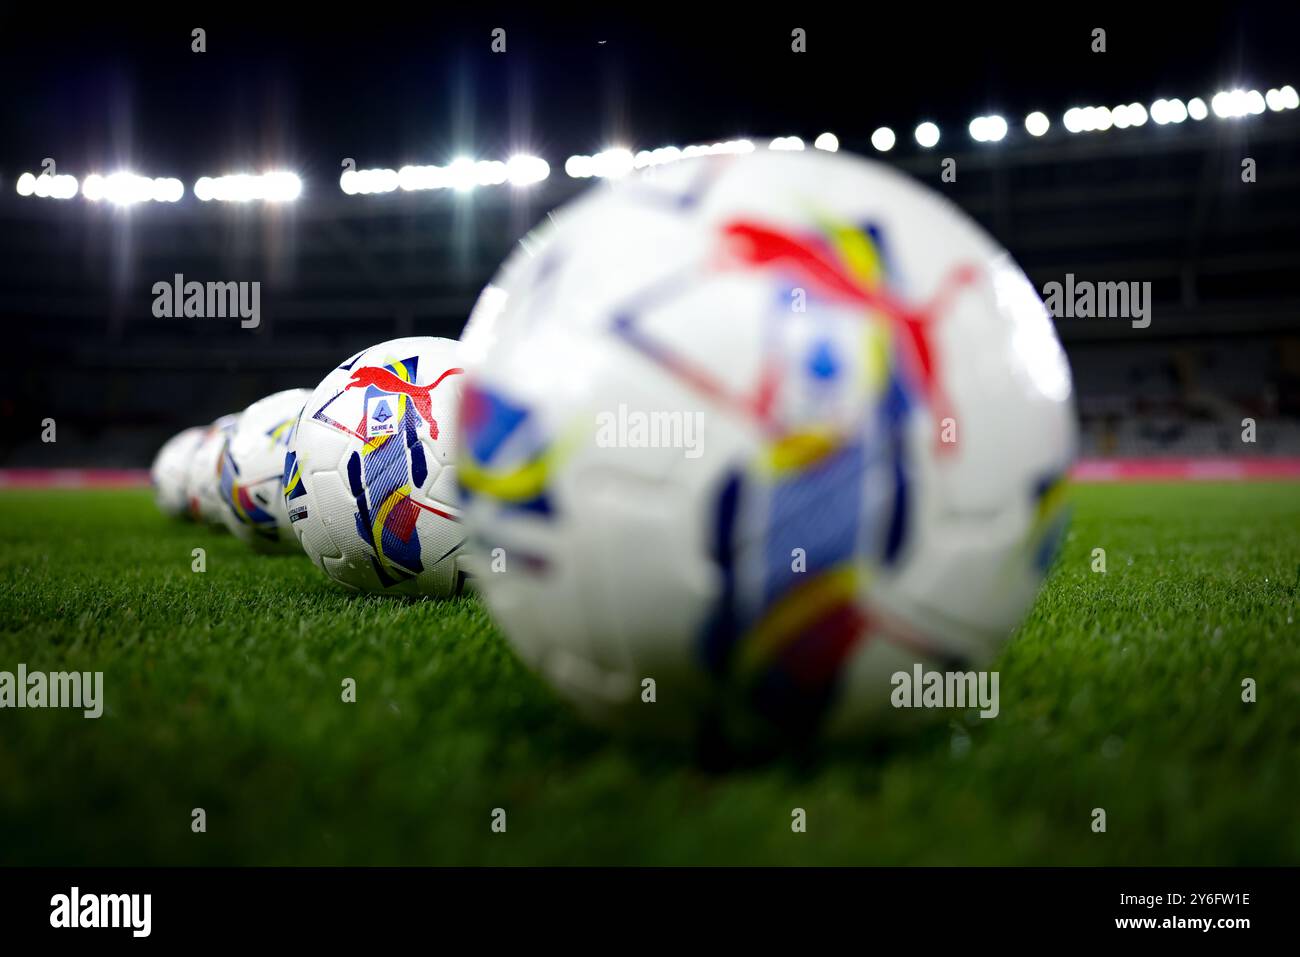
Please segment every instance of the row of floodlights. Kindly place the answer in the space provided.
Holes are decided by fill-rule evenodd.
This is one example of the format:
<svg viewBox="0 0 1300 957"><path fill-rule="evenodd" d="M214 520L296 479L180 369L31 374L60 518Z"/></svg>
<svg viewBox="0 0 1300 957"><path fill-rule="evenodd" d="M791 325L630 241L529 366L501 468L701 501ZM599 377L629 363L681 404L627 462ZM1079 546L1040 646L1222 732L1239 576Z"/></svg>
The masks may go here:
<svg viewBox="0 0 1300 957"><path fill-rule="evenodd" d="M549 164L541 158L519 153L506 161L458 159L446 166L405 166L397 170L387 168L348 170L340 176L340 187L347 195L387 193L397 190L414 191L448 189L463 193L481 186L511 185L522 188L544 180L551 174Z"/></svg>
<svg viewBox="0 0 1300 957"><path fill-rule="evenodd" d="M460 159L447 166L409 166L398 169L347 170L340 179L341 190L349 194L385 193L398 189L421 190L447 188L462 191L481 186L506 184L525 187L549 177L549 164L536 156L518 155L505 162ZM108 175L90 174L81 181L69 174L21 174L15 184L18 195L69 200L80 192L87 200L125 206L146 202L177 202L184 196L185 186L176 178L152 178L125 171ZM257 174L238 174L200 178L193 184L193 194L199 201L284 203L298 199L302 191L302 181L295 173L284 171L273 171Z"/></svg>
<svg viewBox="0 0 1300 957"><path fill-rule="evenodd" d="M1290 85L1262 93L1256 90L1225 90L1213 96L1208 106L1199 96L1186 102L1178 99L1157 99L1149 108L1137 102L1110 107L1100 106L1076 107L1065 111L1062 126L1071 134L1144 126L1149 119L1158 125L1177 124L1187 120L1202 121L1212 113L1221 120L1262 114L1267 109L1275 112L1300 108L1300 97ZM611 148L591 156L572 155L565 164L566 173L573 178L616 178L637 169L656 166L695 155L750 152L756 147L750 140L734 140L715 144L645 150L635 153L623 148ZM1004 117L994 114L975 117L968 125L969 136L978 143L997 143L1009 134L1009 124ZM942 135L938 124L926 120L915 127L913 134L916 144L927 150L937 145ZM1024 118L1024 129L1035 139L1048 133L1052 124L1045 112L1033 111ZM889 127L879 127L871 133L870 142L877 152L890 152L897 143L897 134ZM772 150L804 150L806 144L799 136L783 136L772 139L766 146ZM840 143L832 132L817 136L813 148L834 152Z"/></svg>
<svg viewBox="0 0 1300 957"><path fill-rule="evenodd" d="M749 139L737 139L707 144L695 144L682 147L670 146L649 150L641 150L635 153L625 148L611 148L591 156L577 155L569 157L565 165L565 172L572 178L616 178L636 170L651 168L698 156L747 154L755 151L756 145ZM766 146L770 151L800 151L805 149L805 142L798 135L773 138ZM813 145L817 149L833 152L839 149L839 140L833 133L827 132L817 137Z"/></svg>
<svg viewBox="0 0 1300 957"><path fill-rule="evenodd" d="M629 149L611 148L591 156L572 155L566 162L565 171L572 178L616 178L636 170L651 168L698 156L752 153L756 147L752 141L743 139L722 142L691 145L682 148L671 146L650 150L642 150L634 154ZM803 143L797 136L772 139L769 149L803 149Z"/></svg>
<svg viewBox="0 0 1300 957"><path fill-rule="evenodd" d="M1159 125L1205 120L1209 115L1230 119L1300 108L1300 95L1289 85L1266 91L1236 89L1215 94L1208 105L1199 97L1190 100L1158 99L1148 107L1136 102L1114 106L1073 107L1065 112L1061 125L1071 134L1140 127L1150 120ZM529 186L549 178L550 164L538 157L519 153L506 161L457 159L446 166L405 166L400 169L348 169L340 177L340 188L348 195L447 189L462 193L483 186ZM182 181L170 177L151 178L128 172L88 175L81 183L72 175L24 173L16 181L18 195L69 200L80 192L89 201L128 205L145 202L175 203L184 196ZM590 156L571 155L563 167L570 178L618 178L636 170L661 166L695 156L752 153L757 147L751 140L741 139L680 147L671 146L637 152L615 147ZM300 178L290 171L199 178L192 189L199 201L280 203L296 200L303 190ZM975 117L968 126L969 136L979 143L999 143L1010 131L1005 117L994 114ZM912 135L919 146L928 150L938 144L942 134L937 124L926 120L916 126ZM1024 128L1031 137L1042 137L1052 128L1050 119L1037 110L1024 117ZM879 127L869 137L873 148L882 153L893 149L898 139L891 127ZM768 150L804 151L805 143L799 136L782 136L767 142ZM813 148L831 152L838 150L839 140L827 131L814 139Z"/></svg>
<svg viewBox="0 0 1300 957"><path fill-rule="evenodd" d="M107 175L89 174L81 181L69 174L42 174L38 176L27 171L18 177L15 187L19 195L69 200L80 192L86 200L124 206L147 202L176 203L184 196L185 188L179 179L168 177L153 178L124 171ZM274 203L292 201L301 194L302 184L298 176L290 172L273 171L260 174L243 174L215 177L202 177L194 183L193 194L201 201L243 202L260 201Z"/></svg>

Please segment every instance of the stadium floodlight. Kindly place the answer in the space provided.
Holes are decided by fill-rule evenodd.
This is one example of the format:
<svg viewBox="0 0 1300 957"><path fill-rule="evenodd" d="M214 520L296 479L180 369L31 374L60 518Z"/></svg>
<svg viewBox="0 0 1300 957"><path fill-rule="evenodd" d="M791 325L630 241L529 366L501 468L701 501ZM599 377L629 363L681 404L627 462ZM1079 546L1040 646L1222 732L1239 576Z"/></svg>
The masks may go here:
<svg viewBox="0 0 1300 957"><path fill-rule="evenodd" d="M108 175L91 174L86 177L82 185L83 197L92 202L105 201L117 206L125 207L147 202L177 202L184 196L184 187L180 180L172 177L151 178L128 171L119 171Z"/></svg>
<svg viewBox="0 0 1300 957"><path fill-rule="evenodd" d="M217 200L222 201L243 203L255 199L256 185L252 174L235 174L215 179L214 195Z"/></svg>
<svg viewBox="0 0 1300 957"><path fill-rule="evenodd" d="M997 142L1003 139L1008 131L1007 123L1001 115L978 116L969 123L969 131L972 138L979 142Z"/></svg>
<svg viewBox="0 0 1300 957"><path fill-rule="evenodd" d="M675 162L681 159L703 156L752 153L755 148L753 143L746 139L737 139L704 144L692 144L681 148L670 146L638 151L633 158L633 169L647 169Z"/></svg>
<svg viewBox="0 0 1300 957"><path fill-rule="evenodd" d="M119 171L104 177L96 192L101 193L104 199L116 206L130 206L149 201L153 199L153 183L149 178L127 171Z"/></svg>
<svg viewBox="0 0 1300 957"><path fill-rule="evenodd" d="M527 154L517 154L510 157L506 163L507 179L512 186L519 187L528 186L543 181L549 177L550 169L549 164L543 159Z"/></svg>
<svg viewBox="0 0 1300 957"><path fill-rule="evenodd" d="M443 188L448 185L447 180L446 170L436 165L406 165L397 171L397 186L404 191L417 191Z"/></svg>
<svg viewBox="0 0 1300 957"><path fill-rule="evenodd" d="M426 167L407 164L398 170L398 188L404 191L414 191L430 188L429 183L430 178Z"/></svg>
<svg viewBox="0 0 1300 957"><path fill-rule="evenodd" d="M77 177L65 174L51 175L47 173L43 173L30 180L30 192L24 192L24 186L27 182L20 177L18 187L19 195L33 195L39 198L47 198L63 200L70 199L77 194L79 187Z"/></svg>
<svg viewBox="0 0 1300 957"><path fill-rule="evenodd" d="M683 157L683 153L681 149L675 146L668 146L654 149L650 151L650 166L662 165L678 161Z"/></svg>
<svg viewBox="0 0 1300 957"><path fill-rule="evenodd" d="M184 185L180 179L172 177L154 179L155 201L174 203L180 201L184 194Z"/></svg>
<svg viewBox="0 0 1300 957"><path fill-rule="evenodd" d="M565 163L565 173L573 178L619 178L634 170L647 169L689 158L714 155L752 153L756 146L749 139L736 139L703 144L692 144L684 147L668 146L651 150L643 149L633 153L628 148L616 147L605 150L593 156L573 155ZM803 141L797 137L780 137L770 142L772 149L804 149Z"/></svg>
<svg viewBox="0 0 1300 957"><path fill-rule="evenodd" d="M892 149L896 141L896 137L894 131L887 127L880 127L873 132L871 136L871 143L874 148L881 152L887 152Z"/></svg>
<svg viewBox="0 0 1300 957"><path fill-rule="evenodd" d="M17 178L16 185L16 190L19 195L24 197L33 195L36 184L36 178L31 172L25 172Z"/></svg>
<svg viewBox="0 0 1300 957"><path fill-rule="evenodd" d="M260 174L235 174L216 177L200 177L195 183L193 189L194 195L203 202L213 201L243 203L258 200L269 203L289 202L298 199L302 190L302 182L296 174L286 171L271 171ZM393 170L381 171L357 171L355 177L349 178L350 171L341 178L341 186L345 180L359 192L366 192L365 186L368 182L366 174L378 172L392 173L395 181L396 174Z"/></svg>
<svg viewBox="0 0 1300 957"><path fill-rule="evenodd" d="M739 139L715 143L701 148L702 155L715 155L752 153L755 148L753 143L746 139ZM793 148L800 150L804 148L803 141L797 137L789 138L799 144ZM687 147L687 151L694 148Z"/></svg>
<svg viewBox="0 0 1300 957"><path fill-rule="evenodd" d="M1217 117L1225 119L1242 118L1249 115L1258 115L1265 112L1265 97L1256 90L1235 89L1230 91L1221 91L1215 94L1211 101L1211 109Z"/></svg>
<svg viewBox="0 0 1300 957"><path fill-rule="evenodd" d="M475 163L476 186L492 186L504 184L508 178L507 168L505 162L494 160L481 160Z"/></svg>
<svg viewBox="0 0 1300 957"><path fill-rule="evenodd" d="M914 131L914 136L918 144L923 148L929 149L936 145L939 141L940 137L940 131L938 127L935 123L928 121L924 121L917 126Z"/></svg>
<svg viewBox="0 0 1300 957"><path fill-rule="evenodd" d="M1295 109L1300 108L1300 95L1294 87L1288 84L1278 89L1284 109Z"/></svg>
<svg viewBox="0 0 1300 957"><path fill-rule="evenodd" d="M369 195L390 193L401 187L401 176L400 171L394 171L389 168L374 168L360 171L359 177L361 193Z"/></svg>
<svg viewBox="0 0 1300 957"><path fill-rule="evenodd" d="M1188 116L1195 121L1201 121L1207 118L1208 114L1208 108L1204 101L1199 97L1195 97L1188 101L1187 106Z"/></svg>
<svg viewBox="0 0 1300 957"><path fill-rule="evenodd" d="M458 157L451 162L446 169L448 185L455 191L463 193L473 190L478 184L478 170L475 161L467 157Z"/></svg>
<svg viewBox="0 0 1300 957"><path fill-rule="evenodd" d="M464 192L480 186L500 185L508 182L516 186L525 186L546 179L551 171L548 163L538 157L518 153L507 162L492 160L475 161L467 157L456 158L449 166L407 164L396 171L389 169L353 170L345 171L340 178L340 188L348 195L392 192L397 189L407 192L448 189ZM574 157L570 162L584 158Z"/></svg>
<svg viewBox="0 0 1300 957"><path fill-rule="evenodd" d="M435 165L417 167L419 179L420 189L442 189L451 187L451 178L448 168ZM400 184L400 170L399 172L399 186Z"/></svg>
<svg viewBox="0 0 1300 957"><path fill-rule="evenodd" d="M1152 103L1149 113L1151 120L1159 125L1183 123L1187 118L1188 114L1187 108L1180 99L1165 99L1161 98Z"/></svg>
<svg viewBox="0 0 1300 957"><path fill-rule="evenodd" d="M781 150L800 151L805 149L804 141L798 136L791 136L777 137L771 140L769 144L769 149L774 150Z"/></svg>
<svg viewBox="0 0 1300 957"><path fill-rule="evenodd" d="M634 168L639 169L653 168L677 161L687 156L699 155L699 147L689 146L684 149L673 146L638 151L634 161Z"/></svg>
<svg viewBox="0 0 1300 957"><path fill-rule="evenodd" d="M1110 108L1103 106L1073 107L1065 112L1063 119L1063 125L1069 133L1094 132L1103 132L1113 129L1125 129L1144 125L1148 118L1147 108L1142 104L1134 102ZM1174 107L1165 101L1157 101L1153 108L1158 116L1165 117L1181 112L1181 116L1185 119L1185 110L1180 102ZM1037 124L1045 130L1044 119Z"/></svg>
<svg viewBox="0 0 1300 957"><path fill-rule="evenodd" d="M295 200L302 194L302 181L295 173L284 171L277 171L262 175L263 191L261 198L268 202L286 202Z"/></svg>
<svg viewBox="0 0 1300 957"><path fill-rule="evenodd" d="M624 147L610 147L593 156L593 174L599 178L616 179L623 177L633 170L635 160L631 151Z"/></svg>
<svg viewBox="0 0 1300 957"><path fill-rule="evenodd" d="M392 192L399 187L402 180L395 169L387 169L385 165L375 169L365 169L357 170L356 179L357 187L356 191L367 195L376 192Z"/></svg>
<svg viewBox="0 0 1300 957"><path fill-rule="evenodd" d="M565 173L572 178L590 178L593 174L593 162L591 156L579 155L572 155L565 162Z"/></svg>
<svg viewBox="0 0 1300 957"><path fill-rule="evenodd" d="M1036 137L1040 137L1046 134L1050 128L1050 121L1046 115L1040 111L1034 111L1027 115L1024 122L1026 131L1032 136Z"/></svg>
<svg viewBox="0 0 1300 957"><path fill-rule="evenodd" d="M829 152L837 152L840 144L838 138L835 134L828 131L820 134L814 141L814 148Z"/></svg>

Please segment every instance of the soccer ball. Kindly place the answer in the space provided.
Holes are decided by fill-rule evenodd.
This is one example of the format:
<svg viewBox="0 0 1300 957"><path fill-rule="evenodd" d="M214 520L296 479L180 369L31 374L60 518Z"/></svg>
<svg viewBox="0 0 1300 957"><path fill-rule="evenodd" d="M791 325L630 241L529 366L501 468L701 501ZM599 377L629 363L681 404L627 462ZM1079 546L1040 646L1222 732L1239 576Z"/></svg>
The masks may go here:
<svg viewBox="0 0 1300 957"><path fill-rule="evenodd" d="M204 433L191 459L186 480L186 493L191 517L196 521L224 529L220 491L220 475L223 451L228 437L238 423L239 414L229 414L219 418L204 429Z"/></svg>
<svg viewBox="0 0 1300 957"><path fill-rule="evenodd" d="M157 507L164 515L174 518L188 517L189 511L186 490L190 463L205 433L203 427L191 427L171 437L159 450L151 466L151 482Z"/></svg>
<svg viewBox="0 0 1300 957"><path fill-rule="evenodd" d="M253 403L240 416L238 424L231 432L223 452L219 487L222 504L222 520L232 533L259 551L300 553L301 549L289 525L282 484L286 454L293 427L310 392L305 389L291 389L279 392Z"/></svg>
<svg viewBox="0 0 1300 957"><path fill-rule="evenodd" d="M480 564L478 585L516 650L564 695L596 719L642 729L720 732L724 737L840 735L892 724L891 676L914 668L965 669L989 661L1032 602L1063 528L1062 481L1076 443L1069 370L1047 312L1027 278L996 243L952 204L886 167L842 154L775 152L685 161L597 189L525 241L480 298L467 331L460 476L464 514Z"/></svg>
<svg viewBox="0 0 1300 957"><path fill-rule="evenodd" d="M466 572L462 551L466 541L456 506L455 452L458 439L457 413L463 376L456 341L429 337L395 339L360 352L331 372L307 399L292 438L284 467L284 493L290 525L306 553L332 579L352 589L395 594L449 596L462 589Z"/></svg>

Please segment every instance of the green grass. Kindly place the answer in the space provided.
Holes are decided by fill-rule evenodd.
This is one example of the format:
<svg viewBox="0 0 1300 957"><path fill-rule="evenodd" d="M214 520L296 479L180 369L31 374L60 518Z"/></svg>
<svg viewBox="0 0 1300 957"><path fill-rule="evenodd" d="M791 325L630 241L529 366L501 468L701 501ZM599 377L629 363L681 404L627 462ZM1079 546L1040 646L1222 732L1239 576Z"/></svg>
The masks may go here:
<svg viewBox="0 0 1300 957"><path fill-rule="evenodd" d="M1300 601L1300 484L1086 486L1075 490L1075 519L1060 561L1023 628L1000 657L1002 715L990 722L963 714L894 739L719 772L705 769L678 750L613 738L582 723L519 663L474 597L443 604L358 597L336 590L303 558L258 558L229 537L158 518L145 492L0 492L0 670L103 670L108 708L97 722L67 710L0 710L0 863L509 864L519 863L1172 864L1300 863ZM793 807L808 811L807 834L790 832ZM207 573L191 572L191 548L207 549ZM1258 681L1258 703L1241 702L1242 678ZM339 700L345 676L359 684L356 705ZM190 832L194 807L207 810L207 834ZM1095 547L1107 549L1107 574L1089 570ZM1107 809L1107 833L1092 833L1090 811ZM491 833L490 814L506 808L508 831Z"/></svg>

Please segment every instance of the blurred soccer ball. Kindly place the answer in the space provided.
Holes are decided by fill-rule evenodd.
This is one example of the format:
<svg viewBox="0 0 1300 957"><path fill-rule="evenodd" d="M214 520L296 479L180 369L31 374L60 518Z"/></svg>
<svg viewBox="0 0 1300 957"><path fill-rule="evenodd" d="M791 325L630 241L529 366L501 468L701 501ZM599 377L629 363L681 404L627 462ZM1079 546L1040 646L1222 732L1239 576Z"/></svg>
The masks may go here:
<svg viewBox="0 0 1300 957"><path fill-rule="evenodd" d="M293 427L310 392L305 389L289 389L266 397L252 404L241 414L237 426L231 431L223 452L220 482L223 521L230 531L259 551L299 553L301 549L289 525L282 484L286 454Z"/></svg>
<svg viewBox="0 0 1300 957"><path fill-rule="evenodd" d="M191 427L171 437L159 450L151 466L151 482L157 507L165 515L175 518L189 517L189 510L186 488L191 461L207 430L202 427Z"/></svg>
<svg viewBox="0 0 1300 957"><path fill-rule="evenodd" d="M461 475L466 520L482 563L480 587L519 654L590 715L643 728L720 726L727 732L841 733L869 727L890 713L891 675L913 667L964 669L986 662L1017 624L1036 592L1064 522L1059 493L1075 440L1069 370L1045 309L1026 277L985 233L949 202L883 166L840 154L782 152L684 162L601 189L571 205L512 257L480 299L467 332Z"/></svg>
<svg viewBox="0 0 1300 957"><path fill-rule="evenodd" d="M350 588L376 592L448 596L461 590L465 574L462 560L465 537L456 507L455 453L458 436L456 414L463 380L456 341L439 338L417 337L393 340L362 351L331 372L307 400L292 439L284 467L284 491L290 525L308 555L332 579Z"/></svg>
<svg viewBox="0 0 1300 957"><path fill-rule="evenodd" d="M239 414L229 414L221 417L205 428L203 436L191 459L186 480L186 495L191 516L194 520L212 525L220 529L225 529L222 517L223 506L220 495L220 474L223 451L230 434L238 422Z"/></svg>

